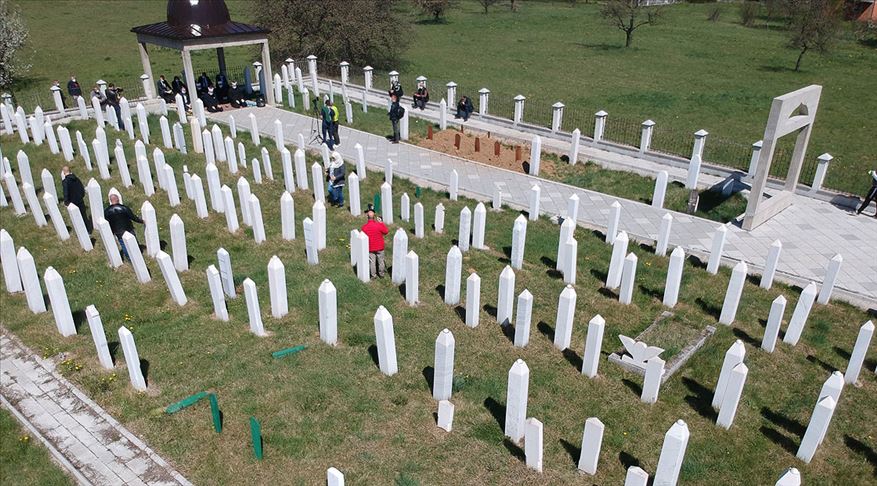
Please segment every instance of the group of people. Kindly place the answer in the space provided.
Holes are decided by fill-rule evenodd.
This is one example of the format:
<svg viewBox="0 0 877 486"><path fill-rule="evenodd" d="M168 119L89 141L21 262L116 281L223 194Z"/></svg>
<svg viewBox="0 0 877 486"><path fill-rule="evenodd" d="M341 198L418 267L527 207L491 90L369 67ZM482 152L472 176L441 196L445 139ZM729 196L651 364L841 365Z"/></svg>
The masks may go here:
<svg viewBox="0 0 877 486"><path fill-rule="evenodd" d="M202 73L196 81L196 94L203 104L206 110L211 113L223 111L222 104L228 103L235 109L246 105L246 95L243 89L234 81L229 82L225 74L221 72L215 76L215 85L206 72ZM158 93L167 103L174 103L176 95L180 94L187 108L190 108L191 103L187 85L176 75L170 84L164 75L160 75L157 85Z"/></svg>
<svg viewBox="0 0 877 486"><path fill-rule="evenodd" d="M399 123L404 116L405 110L399 103L404 93L400 83L396 80L393 80L387 93L391 101L388 113L393 129L392 143L398 143L400 139ZM424 110L429 100L429 91L424 81L419 81L416 92L414 93L412 107L417 109ZM470 97L463 95L460 99L456 107L456 114L455 118L467 121L474 111L474 107Z"/></svg>
<svg viewBox="0 0 877 486"><path fill-rule="evenodd" d="M331 152L336 145L340 145L339 124L340 117L338 108L327 95L324 101L323 105L320 110L321 126L322 137L324 142L328 147Z"/></svg>

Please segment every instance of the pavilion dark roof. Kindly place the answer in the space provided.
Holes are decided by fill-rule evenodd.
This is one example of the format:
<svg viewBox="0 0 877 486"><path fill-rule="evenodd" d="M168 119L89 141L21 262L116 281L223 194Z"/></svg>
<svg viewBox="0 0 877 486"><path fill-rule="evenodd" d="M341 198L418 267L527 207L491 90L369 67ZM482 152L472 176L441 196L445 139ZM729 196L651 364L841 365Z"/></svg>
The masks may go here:
<svg viewBox="0 0 877 486"><path fill-rule="evenodd" d="M240 35L261 34L269 34L270 30L258 26L232 21L221 24L208 26L186 25L172 25L167 22L162 22L134 27L130 31L135 33L157 37L183 41L189 40Z"/></svg>

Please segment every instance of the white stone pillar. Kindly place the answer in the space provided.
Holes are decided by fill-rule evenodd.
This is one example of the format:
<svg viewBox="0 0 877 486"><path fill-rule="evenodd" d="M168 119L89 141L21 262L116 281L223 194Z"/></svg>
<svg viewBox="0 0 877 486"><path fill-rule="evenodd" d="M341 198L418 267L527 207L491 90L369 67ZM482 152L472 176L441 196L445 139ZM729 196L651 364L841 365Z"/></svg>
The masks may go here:
<svg viewBox="0 0 877 486"><path fill-rule="evenodd" d="M447 122L448 108L446 100L442 98L439 105L440 110L439 115L439 129L443 130L447 129Z"/></svg>
<svg viewBox="0 0 877 486"><path fill-rule="evenodd" d="M50 151L53 155L57 155L59 152L58 142L55 133L54 129L51 123L50 119L47 118L46 122L44 123L43 128Z"/></svg>
<svg viewBox="0 0 877 486"><path fill-rule="evenodd" d="M409 251L405 258L406 262L405 293L405 297L408 304L413 306L419 303L419 256L413 251Z"/></svg>
<svg viewBox="0 0 877 486"><path fill-rule="evenodd" d="M557 307L554 340L554 347L562 351L570 347L574 319L575 309L577 299L577 294L575 290L571 285L567 285L560 294Z"/></svg>
<svg viewBox="0 0 877 486"><path fill-rule="evenodd" d="M217 250L217 259L222 285L222 289L226 296L230 298L236 298L237 296L234 284L232 266L230 256L227 250L221 248Z"/></svg>
<svg viewBox="0 0 877 486"><path fill-rule="evenodd" d="M108 369L113 369L114 365L109 350L104 329L100 315L94 305L89 305L86 309L85 313L99 360L103 368Z"/></svg>
<svg viewBox="0 0 877 486"><path fill-rule="evenodd" d="M230 174L238 174L238 163L236 155L234 142L230 136L225 136L224 143L227 163ZM245 162L245 159L242 160Z"/></svg>
<svg viewBox="0 0 877 486"><path fill-rule="evenodd" d="M610 245L614 244L618 231L621 212L621 204L616 200L610 206L610 213L608 218L606 235L605 236L605 242Z"/></svg>
<svg viewBox="0 0 877 486"><path fill-rule="evenodd" d="M82 249L87 252L88 252L94 249L80 209L75 204L71 203L67 207L68 213L75 233Z"/></svg>
<svg viewBox="0 0 877 486"><path fill-rule="evenodd" d="M399 124L400 130L400 140L405 141L409 140L409 127L410 117L409 112L407 109L403 114Z"/></svg>
<svg viewBox="0 0 877 486"><path fill-rule="evenodd" d="M435 342L434 357L433 390L433 398L438 401L443 400L450 400L452 393L454 365L455 340L451 331L446 328L440 332Z"/></svg>
<svg viewBox="0 0 877 486"><path fill-rule="evenodd" d="M451 432L452 430L454 411L454 406L449 400L439 401L437 422L437 426L447 432Z"/></svg>
<svg viewBox="0 0 877 486"><path fill-rule="evenodd" d="M395 285L399 285L405 282L406 273L405 266L405 261L408 251L408 239L406 231L399 227L393 237L392 258L391 280Z"/></svg>
<svg viewBox="0 0 877 486"><path fill-rule="evenodd" d="M747 265L744 261L740 261L733 269L731 277L729 281L720 316L719 322L726 325L731 325L735 319L740 300L748 271Z"/></svg>
<svg viewBox="0 0 877 486"><path fill-rule="evenodd" d="M692 190L696 190L697 188L702 161L701 157L696 155L690 159L688 171L686 181L685 189Z"/></svg>
<svg viewBox="0 0 877 486"><path fill-rule="evenodd" d="M405 222L410 222L410 198L407 193L403 193L400 199L400 208L401 220Z"/></svg>
<svg viewBox="0 0 877 486"><path fill-rule="evenodd" d="M447 305L457 305L460 300L461 270L462 270L462 254L458 246L453 246L449 251L446 258L444 300Z"/></svg>
<svg viewBox="0 0 877 486"><path fill-rule="evenodd" d="M642 388L641 399L642 402L651 404L656 403L658 396L661 383L661 379L664 373L665 361L658 357L653 357L646 362L644 379Z"/></svg>
<svg viewBox="0 0 877 486"><path fill-rule="evenodd" d="M677 247L671 254L667 275L663 299L663 305L670 308L674 308L678 300L678 296L680 288L682 275L684 264L685 253L682 247Z"/></svg>
<svg viewBox="0 0 877 486"><path fill-rule="evenodd" d="M76 331L68 298L63 279L61 276L53 267L49 266L45 270L43 279L45 284L56 326L59 332L62 336L67 337L74 335Z"/></svg>
<svg viewBox="0 0 877 486"><path fill-rule="evenodd" d="M250 112L249 116L250 122L250 128L251 140L254 146L260 146L260 135L258 130L258 126L256 118L254 114Z"/></svg>
<svg viewBox="0 0 877 486"><path fill-rule="evenodd" d="M527 410L529 379L530 371L526 363L522 360L518 358L509 370L507 388L506 411L504 425L504 435L510 438L513 442L518 443L524 438L525 432L524 428Z"/></svg>
<svg viewBox="0 0 877 486"><path fill-rule="evenodd" d="M282 239L289 241L296 239L295 220L295 211L294 200L289 192L284 192L280 199L282 234Z"/></svg>
<svg viewBox="0 0 877 486"><path fill-rule="evenodd" d="M680 419L672 426L665 435L664 441L655 474L654 486L672 486L677 484L679 474L685 454L689 438L689 430L687 425L684 421Z"/></svg>
<svg viewBox="0 0 877 486"><path fill-rule="evenodd" d="M466 287L465 322L468 327L473 328L478 326L480 321L480 295L481 279L479 274L472 272L466 281Z"/></svg>
<svg viewBox="0 0 877 486"><path fill-rule="evenodd" d="M57 131L61 150L61 154L62 153L66 162L70 162L74 159L72 141L70 137L69 130L63 125L58 127Z"/></svg>
<svg viewBox="0 0 877 486"><path fill-rule="evenodd" d="M801 293L798 301L791 317L789 321L783 342L795 346L800 338L812 307L817 295L817 290L815 282L810 282Z"/></svg>
<svg viewBox="0 0 877 486"><path fill-rule="evenodd" d="M760 287L766 289L770 289L772 285L782 249L782 242L777 238L771 245L763 272L760 281Z"/></svg>
<svg viewBox="0 0 877 486"><path fill-rule="evenodd" d="M638 259L634 253L629 253L625 258L623 264L621 283L621 287L619 295L619 302L626 305L631 304L634 288Z"/></svg>
<svg viewBox="0 0 877 486"><path fill-rule="evenodd" d="M327 228L326 209L325 205L322 201L318 200L314 202L312 209L312 217L317 231L316 236L316 241L318 252L327 248Z"/></svg>
<svg viewBox="0 0 877 486"><path fill-rule="evenodd" d="M540 214L541 196L541 188L538 184L534 184L530 189L529 198L529 210L528 219L534 221L538 220Z"/></svg>
<svg viewBox="0 0 877 486"><path fill-rule="evenodd" d="M319 97L318 81L317 64L317 57L312 54L306 57L308 64L308 73L310 77L311 81L311 86L315 96Z"/></svg>
<svg viewBox="0 0 877 486"><path fill-rule="evenodd" d="M523 215L519 215L515 220L513 228L512 237L511 267L518 270L522 269L526 243L527 220Z"/></svg>
<svg viewBox="0 0 877 486"><path fill-rule="evenodd" d="M124 232L122 239L124 243L137 279L142 284L149 282L151 278L135 236L129 232Z"/></svg>
<svg viewBox="0 0 877 486"><path fill-rule="evenodd" d="M190 183L192 188L194 201L196 208L196 212L199 218L204 219L208 218L209 215L207 207L206 197L205 197L203 184L200 177L196 174L192 174L190 178Z"/></svg>
<svg viewBox="0 0 877 486"><path fill-rule="evenodd" d="M486 116L489 112L488 107L490 90L486 88L479 89L479 116Z"/></svg>
<svg viewBox="0 0 877 486"><path fill-rule="evenodd" d="M275 254L269 261L267 268L269 288L269 294L271 305L272 316L278 319L282 318L288 313L287 290L285 267L281 260Z"/></svg>
<svg viewBox="0 0 877 486"><path fill-rule="evenodd" d="M745 347L742 341L737 339L726 351L714 394L712 402L712 407L716 410L720 410L723 404L731 374L733 369L744 361L746 353Z"/></svg>
<svg viewBox="0 0 877 486"><path fill-rule="evenodd" d="M564 283L568 285L575 285L577 274L577 258L578 244L576 239L570 236L564 244L563 252L564 262L561 264Z"/></svg>
<svg viewBox="0 0 877 486"><path fill-rule="evenodd" d="M464 207L460 212L459 223L458 238L457 245L460 249L460 251L465 252L469 250L470 244L472 226L471 221L471 212L468 207Z"/></svg>
<svg viewBox="0 0 877 486"><path fill-rule="evenodd" d="M659 232L659 234L656 241L655 254L661 256L665 256L668 247L673 218L672 214L668 212L662 218L661 226Z"/></svg>
<svg viewBox="0 0 877 486"><path fill-rule="evenodd" d="M598 314L591 319L588 325L587 335L583 355L582 374L590 378L594 378L597 374L603 337L605 328L605 320Z"/></svg>
<svg viewBox="0 0 877 486"><path fill-rule="evenodd" d="M516 277L514 272L511 267L506 266L500 275L499 282L497 306L497 323L504 326L511 324L515 282Z"/></svg>
<svg viewBox="0 0 877 486"><path fill-rule="evenodd" d="M649 475L644 470L637 466L632 466L627 469L624 486L647 486Z"/></svg>
<svg viewBox="0 0 877 486"><path fill-rule="evenodd" d="M45 302L34 259L31 253L25 247L20 247L15 257L11 262L7 262L6 258L9 258L10 248L6 247L7 243L0 240L0 245L4 245L0 251L0 255L3 259L3 266L5 272L7 265L17 270L20 275L20 283L23 288L29 308L33 314L37 314L46 312ZM6 230L2 230L4 235ZM11 238L7 241L11 242Z"/></svg>
<svg viewBox="0 0 877 486"><path fill-rule="evenodd" d="M824 280L817 299L818 304L828 304L843 262L843 256L837 253L829 262Z"/></svg>
<svg viewBox="0 0 877 486"><path fill-rule="evenodd" d="M305 241L306 254L309 265L315 265L319 264L319 259L316 242L316 230L312 219L307 217L303 221L303 230Z"/></svg>
<svg viewBox="0 0 877 486"><path fill-rule="evenodd" d="M729 429L733 423L748 373L748 367L743 363L738 363L731 371L725 391L721 408L717 418L717 425L725 429Z"/></svg>
<svg viewBox="0 0 877 486"><path fill-rule="evenodd" d="M710 255L707 266L707 272L716 276L720 265L727 234L727 225L720 225L715 232L712 239Z"/></svg>
<svg viewBox="0 0 877 486"><path fill-rule="evenodd" d="M136 106L136 110L138 122L139 129L141 138L145 144L150 144L149 139L150 133L145 108L140 102ZM130 125L130 122L127 123Z"/></svg>
<svg viewBox="0 0 877 486"><path fill-rule="evenodd" d="M13 240L9 234L5 229L0 229L0 264L2 267L4 277L4 281L7 292L12 293L22 292L23 288L22 281L19 270L19 266L16 255L15 246Z"/></svg>
<svg viewBox="0 0 877 486"><path fill-rule="evenodd" d="M591 417L586 420L583 432L581 450L577 468L581 471L592 476L596 474L602 444L604 429L604 425L597 417Z"/></svg>
<svg viewBox="0 0 877 486"><path fill-rule="evenodd" d="M514 97L514 107L513 124L517 125L522 122L524 108L526 97L520 94Z"/></svg>
<svg viewBox="0 0 877 486"><path fill-rule="evenodd" d="M300 148L294 152L295 171L297 186L300 189L307 190L308 186L307 175L304 150Z"/></svg>
<svg viewBox="0 0 877 486"><path fill-rule="evenodd" d="M443 233L444 223L444 217L445 213L443 204L439 203L436 207L434 215L434 229L436 233L441 234Z"/></svg>
<svg viewBox="0 0 877 486"><path fill-rule="evenodd" d="M141 369L139 354L136 347L133 335L126 327L123 326L118 329L118 334L121 345L123 351L130 380L133 388L138 391L146 391L147 385Z"/></svg>
<svg viewBox="0 0 877 486"><path fill-rule="evenodd" d="M763 144L762 139L752 144L752 152L749 165L748 171L746 177L750 179L754 177L757 169L757 166Z"/></svg>
<svg viewBox="0 0 877 486"><path fill-rule="evenodd" d="M525 449L525 460L527 467L541 473L543 464L543 423L532 417L525 421L524 445Z"/></svg>
<svg viewBox="0 0 877 486"><path fill-rule="evenodd" d="M349 197L349 207L351 215L355 217L361 215L360 177L355 173L351 173L347 178ZM416 211L416 205L415 207L415 213Z"/></svg>
<svg viewBox="0 0 877 486"><path fill-rule="evenodd" d="M552 105L552 120L551 131L556 132L560 131L562 127L563 113L565 105L559 101Z"/></svg>
<svg viewBox="0 0 877 486"><path fill-rule="evenodd" d="M49 193L43 193L43 200L54 228L59 237L62 241L66 241L70 236L63 218L58 207L58 201ZM12 193L14 206L17 203L23 207L20 197L17 192L17 187L12 179L11 174L6 174L7 183L11 183L9 188L15 188L15 192Z"/></svg>
<svg viewBox="0 0 877 486"><path fill-rule="evenodd" d="M818 162L810 192L816 192L821 190L830 163L834 157L827 153L824 153L817 158Z"/></svg>
<svg viewBox="0 0 877 486"><path fill-rule="evenodd" d="M449 194L449 199L454 201L458 200L459 181L459 177L458 172L453 168L450 174L448 190Z"/></svg>
<svg viewBox="0 0 877 486"><path fill-rule="evenodd" d="M594 134L593 139L596 144L602 141L604 136L606 120L607 120L608 113L600 109L595 115L595 123Z"/></svg>
<svg viewBox="0 0 877 486"><path fill-rule="evenodd" d="M156 213L154 208L148 200L141 205L141 215L144 221L144 235L146 242L146 251L148 256L155 257L160 250Z"/></svg>
<svg viewBox="0 0 877 486"><path fill-rule="evenodd" d="M456 97L457 83L451 81L446 84L447 92L447 104L449 110L456 110Z"/></svg>
<svg viewBox="0 0 877 486"><path fill-rule="evenodd" d="M257 289L255 284L250 278L246 278L243 282L243 287L247 308L250 327L250 332L260 337L267 337L262 320L258 299Z"/></svg>
<svg viewBox="0 0 877 486"><path fill-rule="evenodd" d="M641 134L641 138L639 148L639 153L644 153L650 150L650 146L653 134L655 123L653 120L649 119L642 123Z"/></svg>
<svg viewBox="0 0 877 486"><path fill-rule="evenodd" d="M172 298L179 306L184 306L188 301L183 289L173 262L170 256L163 251L159 251L155 257Z"/></svg>
<svg viewBox="0 0 877 486"><path fill-rule="evenodd" d="M792 467L787 470L784 473L778 480L775 484L775 486L801 486L802 483L801 478L799 471L796 468Z"/></svg>
<svg viewBox="0 0 877 486"><path fill-rule="evenodd" d="M872 338L874 333L874 326L873 322L869 320L861 326L844 376L844 379L847 384L855 384L858 378L865 357Z"/></svg>
<svg viewBox="0 0 877 486"><path fill-rule="evenodd" d="M375 313L374 320L375 331L379 362L379 367L382 373L388 376L396 374L398 370L394 332L393 319L389 312L381 305Z"/></svg>
<svg viewBox="0 0 877 486"><path fill-rule="evenodd" d="M621 231L615 239L613 246L609 268L605 285L609 289L617 289L621 282L624 260L627 253L629 240L626 231Z"/></svg>
<svg viewBox="0 0 877 486"><path fill-rule="evenodd" d="M27 212L18 186L13 174L11 172L7 172L3 177L10 195L15 215L22 215ZM44 198L52 195L47 193L48 194L44 194ZM51 217L51 208L49 212ZM57 223L56 228L57 230Z"/></svg>
<svg viewBox="0 0 877 486"><path fill-rule="evenodd" d="M530 162L529 174L534 176L538 176L540 171L541 163L541 137L538 135L534 135L532 139L531 145Z"/></svg>
<svg viewBox="0 0 877 486"><path fill-rule="evenodd" d="M696 156L699 160L703 160L703 153L706 137L710 134L705 130L701 129L694 133L694 141L692 153L692 159Z"/></svg>
<svg viewBox="0 0 877 486"><path fill-rule="evenodd" d="M799 448L796 455L800 459L805 463L809 464L813 457L817 449L822 442L829 426L835 409L836 403L832 397L828 396L820 399L816 405Z"/></svg>
<svg viewBox="0 0 877 486"><path fill-rule="evenodd" d="M664 170L660 170L657 174L651 203L652 207L663 208L664 204L668 180L668 173Z"/></svg>
<svg viewBox="0 0 877 486"><path fill-rule="evenodd" d="M219 270L215 266L211 264L206 270L207 279L214 310L214 316L221 321L227 322L229 318Z"/></svg>
<svg viewBox="0 0 877 486"><path fill-rule="evenodd" d="M533 297L529 290L525 289L518 295L517 302L517 307L514 332L514 346L522 348L527 346L529 342L532 317L533 301Z"/></svg>
<svg viewBox="0 0 877 486"><path fill-rule="evenodd" d="M260 201L255 194L250 194L250 211L253 223L252 226L255 244L260 244L265 241L266 238Z"/></svg>
<svg viewBox="0 0 877 486"><path fill-rule="evenodd" d="M771 354L774 350L779 331L787 302L784 296L779 295L772 303L762 343L760 347Z"/></svg>
<svg viewBox="0 0 877 486"><path fill-rule="evenodd" d="M173 264L176 271L181 272L188 270L188 259L185 229L182 219L175 213L170 220L169 227L171 235L171 244L173 259Z"/></svg>
<svg viewBox="0 0 877 486"><path fill-rule="evenodd" d="M389 182L384 182L381 186L381 200L382 218L384 223L391 225L393 224L393 210L392 187Z"/></svg>
<svg viewBox="0 0 877 486"><path fill-rule="evenodd" d="M819 401L826 396L830 396L837 402L838 402L845 385L844 376L840 371L834 370L829 376L823 384L818 397Z"/></svg>
<svg viewBox="0 0 877 486"><path fill-rule="evenodd" d="M221 162L225 162L227 159L223 135L221 130L218 125L214 124L210 131L214 152L215 157L217 161Z"/></svg>
<svg viewBox="0 0 877 486"><path fill-rule="evenodd" d="M40 204L34 188L30 183L23 183L22 188L37 227L42 227L47 225L45 215Z"/></svg>

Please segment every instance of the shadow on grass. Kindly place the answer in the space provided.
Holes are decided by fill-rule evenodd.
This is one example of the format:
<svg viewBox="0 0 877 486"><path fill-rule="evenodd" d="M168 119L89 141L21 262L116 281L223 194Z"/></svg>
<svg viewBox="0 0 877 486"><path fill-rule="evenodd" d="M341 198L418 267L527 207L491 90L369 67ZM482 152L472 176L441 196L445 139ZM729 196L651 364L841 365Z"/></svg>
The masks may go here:
<svg viewBox="0 0 877 486"><path fill-rule="evenodd" d="M510 325L501 325L500 328L504 336L514 345L515 334L515 330L514 326Z"/></svg>
<svg viewBox="0 0 877 486"><path fill-rule="evenodd" d="M703 269L706 269L707 265L707 263L702 260L698 257L694 255L689 255L687 258L688 261L692 266Z"/></svg>
<svg viewBox="0 0 877 486"><path fill-rule="evenodd" d="M847 447L854 452L864 456L868 463L874 467L874 474L877 478L877 451L860 441L847 434L844 437L844 442Z"/></svg>
<svg viewBox="0 0 877 486"><path fill-rule="evenodd" d="M160 240L159 242L161 252L166 250L168 246L168 242L165 240Z"/></svg>
<svg viewBox="0 0 877 486"><path fill-rule="evenodd" d="M454 309L455 312L461 321L465 324L466 322L466 309L462 306L455 306Z"/></svg>
<svg viewBox="0 0 877 486"><path fill-rule="evenodd" d="M697 298L695 301L700 308L706 313L713 317L714 319L718 320L721 313L721 309L717 306L709 303L705 301L701 298Z"/></svg>
<svg viewBox="0 0 877 486"><path fill-rule="evenodd" d="M79 333L82 326L86 321L86 314L84 309L78 310L72 313L72 317L77 334Z"/></svg>
<svg viewBox="0 0 877 486"><path fill-rule="evenodd" d="M793 455L797 453L797 446L795 442L778 431L766 426L761 426L759 430L766 437L773 442L780 446Z"/></svg>
<svg viewBox="0 0 877 486"><path fill-rule="evenodd" d="M712 407L711 403L713 396L713 392L698 382L688 377L683 377L682 382L693 395L687 395L684 400L701 416L710 421L714 421L717 417L717 413Z"/></svg>
<svg viewBox="0 0 877 486"><path fill-rule="evenodd" d="M581 453L581 448L578 446L562 438L560 441L563 447L569 455L573 463L577 466Z"/></svg>
<svg viewBox="0 0 877 486"><path fill-rule="evenodd" d="M641 385L626 378L621 380L624 385L634 392L637 397L640 397L642 394L642 389Z"/></svg>
<svg viewBox="0 0 877 486"><path fill-rule="evenodd" d="M502 431L504 431L504 424L506 408L505 406L501 404L491 397L487 397L484 402L484 407L489 411L491 415L497 423Z"/></svg>
<svg viewBox="0 0 877 486"><path fill-rule="evenodd" d="M557 265L557 261L547 256L542 256L539 260L545 265L551 269L555 269Z"/></svg>
<svg viewBox="0 0 877 486"><path fill-rule="evenodd" d="M504 447L511 453L514 457L523 462L525 461L525 454L523 449L512 441L510 438L505 438L503 442Z"/></svg>
<svg viewBox="0 0 877 486"><path fill-rule="evenodd" d="M756 339L751 336L743 330L738 328L733 328L732 332L736 337L746 343L755 347L760 347L760 342Z"/></svg>
<svg viewBox="0 0 877 486"><path fill-rule="evenodd" d="M847 351L837 346L835 346L832 348L835 353L843 359L847 361L851 359L851 354Z"/></svg>
<svg viewBox="0 0 877 486"><path fill-rule="evenodd" d="M607 288L603 287L597 290L599 294L609 299L614 300L618 300L619 296L616 292Z"/></svg>
<svg viewBox="0 0 877 486"><path fill-rule="evenodd" d="M605 283L608 276L608 273L601 270L595 269L591 269L590 271L591 275L599 281Z"/></svg>
<svg viewBox="0 0 877 486"><path fill-rule="evenodd" d="M621 463L625 470L631 467L641 467L641 463L639 459L624 451L619 452L619 462Z"/></svg>
<svg viewBox="0 0 877 486"><path fill-rule="evenodd" d="M440 284L435 287L435 289L437 293L444 302L445 294L445 288L444 284Z"/></svg>
<svg viewBox="0 0 877 486"><path fill-rule="evenodd" d="M558 280L563 278L563 273L558 270L552 268L547 270L546 270L545 274L550 278L553 279Z"/></svg>
<svg viewBox="0 0 877 486"><path fill-rule="evenodd" d="M375 344L368 346L368 352L372 359L376 367L380 368L380 363L379 359L378 350L376 344Z"/></svg>
<svg viewBox="0 0 877 486"><path fill-rule="evenodd" d="M548 339L553 342L555 333L554 329L550 325L543 321L540 321L537 325L537 330L542 334Z"/></svg>
<svg viewBox="0 0 877 486"><path fill-rule="evenodd" d="M116 353L120 348L120 342L116 341L112 341L107 343L109 353L112 361L115 366L119 361L116 357Z"/></svg>
<svg viewBox="0 0 877 486"><path fill-rule="evenodd" d="M581 371L583 364L583 360L576 352L569 348L562 351L563 357L577 370Z"/></svg>
<svg viewBox="0 0 877 486"><path fill-rule="evenodd" d="M826 371L831 373L837 370L837 368L830 364L822 360L811 354L806 357L807 361L818 365Z"/></svg>
<svg viewBox="0 0 877 486"><path fill-rule="evenodd" d="M663 299L663 292L655 289L651 289L641 284L640 283L639 288L642 293L652 298L662 301Z"/></svg>
<svg viewBox="0 0 877 486"><path fill-rule="evenodd" d="M796 420L787 417L766 407L762 407L760 412L763 417L767 420L795 435L799 436L803 436L806 431L806 427Z"/></svg>
<svg viewBox="0 0 877 486"><path fill-rule="evenodd" d="M497 307L489 304L485 304L482 309L495 319L497 316L497 311L498 311Z"/></svg>
<svg viewBox="0 0 877 486"><path fill-rule="evenodd" d="M431 366L427 366L422 369L422 374L428 386L428 390L431 392L433 390L434 382L434 368Z"/></svg>
<svg viewBox="0 0 877 486"><path fill-rule="evenodd" d="M149 386L149 377L150 361L141 358L139 363L142 374L147 387Z"/></svg>

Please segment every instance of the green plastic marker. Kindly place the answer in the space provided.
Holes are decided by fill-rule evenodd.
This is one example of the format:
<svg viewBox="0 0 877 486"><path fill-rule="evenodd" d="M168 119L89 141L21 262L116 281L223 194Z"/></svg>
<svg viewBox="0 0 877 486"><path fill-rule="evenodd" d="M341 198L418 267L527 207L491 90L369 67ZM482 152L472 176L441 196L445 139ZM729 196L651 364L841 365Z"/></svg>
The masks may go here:
<svg viewBox="0 0 877 486"><path fill-rule="evenodd" d="M184 399L178 402L172 404L168 406L165 410L166 413L171 414L175 413L196 403L207 396L207 392L199 392Z"/></svg>
<svg viewBox="0 0 877 486"><path fill-rule="evenodd" d="M284 349L272 353L272 357L276 359L281 358L288 355L296 353L307 348L305 345L300 345L293 347Z"/></svg>
<svg viewBox="0 0 877 486"><path fill-rule="evenodd" d="M415 190L415 197L419 199L421 197L422 191L420 186L417 186Z"/></svg>
<svg viewBox="0 0 877 486"><path fill-rule="evenodd" d="M381 212L381 197L379 193L375 193L374 197L373 198L373 204L376 214L380 214Z"/></svg>
<svg viewBox="0 0 877 486"><path fill-rule="evenodd" d="M254 454L257 460L262 460L263 458L262 440L261 431L261 427L259 422L256 418L251 416L250 418L251 436L253 446Z"/></svg>
<svg viewBox="0 0 877 486"><path fill-rule="evenodd" d="M208 396L210 404L211 410L212 419L214 428L217 433L221 433L222 429L221 416L216 396L214 393L210 393Z"/></svg>

